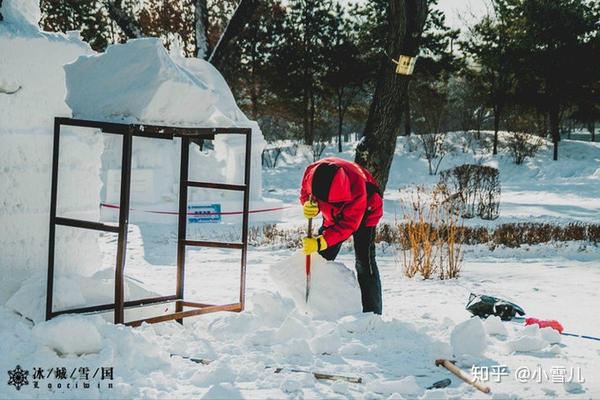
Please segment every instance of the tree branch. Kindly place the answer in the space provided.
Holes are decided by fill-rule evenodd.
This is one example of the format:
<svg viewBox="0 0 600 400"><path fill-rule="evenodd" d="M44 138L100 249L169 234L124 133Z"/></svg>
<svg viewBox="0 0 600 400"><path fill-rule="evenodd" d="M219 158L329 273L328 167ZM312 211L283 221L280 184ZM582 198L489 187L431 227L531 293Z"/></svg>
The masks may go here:
<svg viewBox="0 0 600 400"><path fill-rule="evenodd" d="M209 60L218 70L223 71L225 64L225 60L230 52L229 49L231 45L240 34L245 26L252 18L259 4L259 0L241 0L217 44L211 54Z"/></svg>
<svg viewBox="0 0 600 400"><path fill-rule="evenodd" d="M119 27L127 37L128 39L135 38L144 37L141 28L138 23L133 16L128 14L123 8L122 4L122 0L107 0L105 4L107 8L109 16Z"/></svg>

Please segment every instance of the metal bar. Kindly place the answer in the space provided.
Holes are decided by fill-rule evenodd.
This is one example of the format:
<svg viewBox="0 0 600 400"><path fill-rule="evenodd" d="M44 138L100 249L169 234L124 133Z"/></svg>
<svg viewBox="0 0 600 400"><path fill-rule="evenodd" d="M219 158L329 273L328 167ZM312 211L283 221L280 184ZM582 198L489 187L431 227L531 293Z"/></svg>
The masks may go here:
<svg viewBox="0 0 600 400"><path fill-rule="evenodd" d="M169 129L176 129L173 136L180 137L184 136L204 138L203 135L233 134L247 134L251 132L251 128L222 127L208 128L204 127L169 127Z"/></svg>
<svg viewBox="0 0 600 400"><path fill-rule="evenodd" d="M130 191L132 148L132 136L129 130L123 137L122 154L120 199L118 243L115 273L115 300L114 323L119 324L124 323L124 271L126 259L126 252L128 229L128 222L130 207Z"/></svg>
<svg viewBox="0 0 600 400"><path fill-rule="evenodd" d="M54 124L53 151L52 160L52 172L50 210L49 229L49 239L48 262L47 280L46 303L46 320L52 319L53 295L53 283L54 273L55 251L55 239L56 229L55 225L57 202L59 159L60 126L60 120L55 117Z"/></svg>
<svg viewBox="0 0 600 400"><path fill-rule="evenodd" d="M83 307L58 311L52 313L52 317L64 314L89 313L93 313L111 310L116 308L114 302L109 304L104 304L100 305ZM179 300L174 294L170 296L164 296L160 297L148 298L138 300L128 301L124 302L124 308L135 307L148 306L160 303L167 303Z"/></svg>
<svg viewBox="0 0 600 400"><path fill-rule="evenodd" d="M136 137L152 138L152 139L156 138L158 139L173 140L174 136L172 134L156 133L147 133L139 131L135 131L131 134Z"/></svg>
<svg viewBox="0 0 600 400"><path fill-rule="evenodd" d="M214 248L242 249L243 249L243 243L223 242L206 241L190 240L185 240L184 242L185 246L209 247Z"/></svg>
<svg viewBox="0 0 600 400"><path fill-rule="evenodd" d="M185 266L186 249L187 227L187 202L188 188L187 186L189 170L189 149L190 139L187 137L181 137L180 169L179 212L178 223L178 235L177 258L177 282L176 295L183 300L184 296ZM183 307L180 301L176 306L176 312L182 312ZM178 319L178 323L183 323L183 319Z"/></svg>
<svg viewBox="0 0 600 400"><path fill-rule="evenodd" d="M107 133L124 134L126 133L128 128L128 124L114 123L115 122L98 121L78 119L60 117L55 119L57 119L61 125L74 126L88 128L94 128L101 129L102 131Z"/></svg>
<svg viewBox="0 0 600 400"><path fill-rule="evenodd" d="M119 227L100 223L82 220L68 218L58 217L54 217L55 224L60 225L78 228L88 229L107 232L119 233Z"/></svg>
<svg viewBox="0 0 600 400"><path fill-rule="evenodd" d="M212 306L191 310L178 312L170 314L127 322L126 325L134 327L140 326L143 322L150 323L155 323L167 321L175 319L177 320L181 320L186 317L204 314L221 311L230 311L237 312L242 311L241 305L239 303L233 304Z"/></svg>
<svg viewBox="0 0 600 400"><path fill-rule="evenodd" d="M251 164L252 130L247 130L246 135L244 181L245 190L244 190L242 227L242 249L241 260L240 283L240 301L242 311L245 306L246 271L247 262L248 242L249 209L250 186L251 170Z"/></svg>
<svg viewBox="0 0 600 400"><path fill-rule="evenodd" d="M194 307L199 308L212 307L215 305L211 304L199 303L195 302L181 301L181 303L183 306L184 307Z"/></svg>
<svg viewBox="0 0 600 400"><path fill-rule="evenodd" d="M220 183L205 182L191 181L187 181L187 186L192 187L227 190L240 191L245 190L245 185L226 184Z"/></svg>

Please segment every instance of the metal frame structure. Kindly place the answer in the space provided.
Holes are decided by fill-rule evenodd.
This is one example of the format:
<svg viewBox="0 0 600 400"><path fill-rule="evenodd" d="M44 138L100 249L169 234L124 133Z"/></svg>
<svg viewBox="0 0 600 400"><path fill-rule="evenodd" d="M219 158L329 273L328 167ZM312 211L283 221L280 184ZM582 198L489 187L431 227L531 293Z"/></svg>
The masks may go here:
<svg viewBox="0 0 600 400"><path fill-rule="evenodd" d="M245 286L247 255L251 156L251 128L237 128L233 127L221 128L175 127L138 124L126 124L57 117L54 121L54 130L50 213L48 266L46 304L46 321L62 314L104 312L114 309L114 323L137 326L144 322L153 323L176 319L179 323L185 317L220 311L243 311L245 304ZM177 265L177 283L175 295L148 298L131 301L124 301L124 271L126 259L126 247L129 220L133 137L143 137L155 139L171 140L181 137L179 212L178 221ZM61 126L69 126L100 129L104 133L123 136L119 217L118 226L101 223L57 216L57 206L60 135ZM55 241L57 225L75 228L118 233L114 296L114 303L105 304L58 311L53 311L53 293L55 258ZM236 249L241 250L240 290L238 303L219 305L197 303L184 300L184 292L186 249L190 246L197 246ZM189 187L239 191L243 191L243 206L241 243L187 240L187 200ZM190 141L198 139L212 140L218 134L245 134L245 160L244 183L240 185L208 182L189 181L189 153ZM124 320L124 309L133 308L175 302L175 313L126 322Z"/></svg>

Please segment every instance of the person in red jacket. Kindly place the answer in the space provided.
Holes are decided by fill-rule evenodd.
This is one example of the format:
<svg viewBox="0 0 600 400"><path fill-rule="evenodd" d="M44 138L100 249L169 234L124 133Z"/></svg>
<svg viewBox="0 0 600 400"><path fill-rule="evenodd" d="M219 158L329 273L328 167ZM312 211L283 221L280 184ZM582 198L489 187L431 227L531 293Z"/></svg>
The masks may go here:
<svg viewBox="0 0 600 400"><path fill-rule="evenodd" d="M311 164L306 168L302 181L300 199L306 218L314 218L321 212L323 219L323 224L319 231L319 236L312 238L305 238L303 242L305 255L317 252L327 260L334 260L339 252L343 242L353 235L358 283L361 288L363 311L382 314L382 298L380 277L375 257L374 230L383 214L383 200L379 185L367 170L355 163L331 156Z"/></svg>

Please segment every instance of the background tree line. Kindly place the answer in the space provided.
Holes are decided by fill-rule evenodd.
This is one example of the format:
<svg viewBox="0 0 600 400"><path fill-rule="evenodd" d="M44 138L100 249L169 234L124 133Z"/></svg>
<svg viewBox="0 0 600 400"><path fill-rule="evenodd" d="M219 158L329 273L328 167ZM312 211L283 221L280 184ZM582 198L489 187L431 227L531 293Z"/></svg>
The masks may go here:
<svg viewBox="0 0 600 400"><path fill-rule="evenodd" d="M40 24L47 30L63 31L78 29L95 50L101 51L110 43L122 42L132 37L159 36L168 48L179 46L186 55L210 59L223 73L243 110L252 118L258 120L267 139L299 139L310 145L317 142L347 139L351 132L363 133L380 75L382 61L392 63L397 54L388 54L387 38L390 28L389 1L377 0L344 5L334 0L168 0L42 0L43 19ZM600 6L597 2L584 0L489 0L489 13L461 32L448 28L442 12L436 10L436 1L429 0L415 73L410 82L398 87L401 110L392 123L397 125L396 134L436 134L455 130L479 132L483 129L495 130L492 152L498 152L498 130L532 134L553 139L557 158L559 140L575 126L585 127L594 134L596 121L600 120ZM423 144L435 152L436 141ZM227 46L217 45L225 40Z"/></svg>

